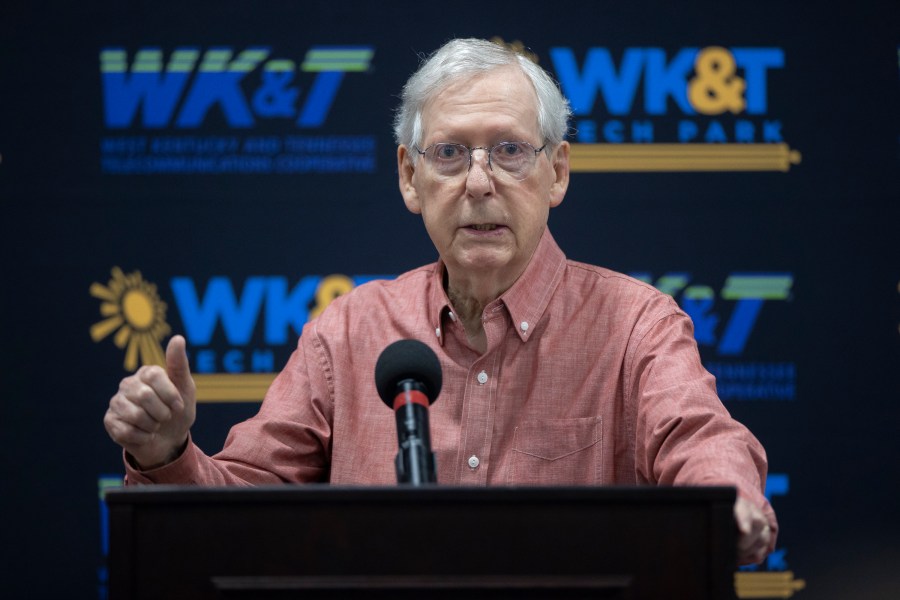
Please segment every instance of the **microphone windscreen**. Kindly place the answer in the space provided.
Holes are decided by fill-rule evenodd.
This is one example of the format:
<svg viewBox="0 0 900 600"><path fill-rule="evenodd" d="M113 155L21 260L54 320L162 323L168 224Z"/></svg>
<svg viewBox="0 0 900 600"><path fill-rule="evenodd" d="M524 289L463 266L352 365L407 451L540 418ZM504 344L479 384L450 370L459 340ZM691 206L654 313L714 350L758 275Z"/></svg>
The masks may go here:
<svg viewBox="0 0 900 600"><path fill-rule="evenodd" d="M425 344L417 340L406 339L393 342L383 350L376 363L375 372L375 381L378 394L387 405L392 407L397 393L397 385L407 378L421 383L426 389L425 393L430 403L433 403L439 394L442 386L442 373L439 361L434 352Z"/></svg>

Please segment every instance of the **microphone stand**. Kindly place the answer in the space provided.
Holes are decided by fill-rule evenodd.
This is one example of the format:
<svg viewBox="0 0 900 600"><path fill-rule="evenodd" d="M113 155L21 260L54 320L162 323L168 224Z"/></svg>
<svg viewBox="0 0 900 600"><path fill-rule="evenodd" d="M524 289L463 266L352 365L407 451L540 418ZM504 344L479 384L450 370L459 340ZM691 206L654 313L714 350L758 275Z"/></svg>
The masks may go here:
<svg viewBox="0 0 900 600"><path fill-rule="evenodd" d="M398 433L399 449L395 462L398 483L418 486L437 482L436 473L436 459L431 447L427 408L411 398L413 394L424 394L425 388L419 383L411 379L406 379L398 383L399 392L395 400L395 405L400 404L395 410L395 415Z"/></svg>

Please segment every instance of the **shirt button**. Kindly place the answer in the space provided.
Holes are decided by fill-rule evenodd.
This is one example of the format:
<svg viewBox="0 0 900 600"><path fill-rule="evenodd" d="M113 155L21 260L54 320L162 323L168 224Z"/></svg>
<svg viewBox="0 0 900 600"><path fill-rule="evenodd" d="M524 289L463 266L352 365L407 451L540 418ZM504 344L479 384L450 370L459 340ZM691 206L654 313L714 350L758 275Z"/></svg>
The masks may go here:
<svg viewBox="0 0 900 600"><path fill-rule="evenodd" d="M477 468L480 463L480 462L477 456L473 455L468 459L468 463L469 467L473 469Z"/></svg>
<svg viewBox="0 0 900 600"><path fill-rule="evenodd" d="M437 337L440 337L441 333L441 332L440 328L436 328L435 331Z"/></svg>
<svg viewBox="0 0 900 600"><path fill-rule="evenodd" d="M449 310L448 315L452 322L453 321L455 322L457 319L456 315L451 311L450 312Z"/></svg>
<svg viewBox="0 0 900 600"><path fill-rule="evenodd" d="M488 376L486 372L482 370L477 376L477 380L479 384L484 385L488 380Z"/></svg>
<svg viewBox="0 0 900 600"><path fill-rule="evenodd" d="M527 331L529 327L529 323L526 321L524 321L520 323L520 329L524 332L526 332Z"/></svg>

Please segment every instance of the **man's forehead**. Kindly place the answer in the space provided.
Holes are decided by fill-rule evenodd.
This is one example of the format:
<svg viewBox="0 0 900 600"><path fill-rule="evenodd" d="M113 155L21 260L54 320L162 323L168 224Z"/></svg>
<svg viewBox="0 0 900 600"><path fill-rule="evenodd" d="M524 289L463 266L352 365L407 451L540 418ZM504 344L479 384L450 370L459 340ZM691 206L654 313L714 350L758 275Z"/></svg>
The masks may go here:
<svg viewBox="0 0 900 600"><path fill-rule="evenodd" d="M468 76L454 78L435 93L423 106L422 117L423 128L427 131L433 126L451 127L455 124L472 125L471 120L487 119L496 121L495 126L503 126L503 121L507 121L507 127L530 130L538 125L538 98L530 79L517 66L506 66Z"/></svg>

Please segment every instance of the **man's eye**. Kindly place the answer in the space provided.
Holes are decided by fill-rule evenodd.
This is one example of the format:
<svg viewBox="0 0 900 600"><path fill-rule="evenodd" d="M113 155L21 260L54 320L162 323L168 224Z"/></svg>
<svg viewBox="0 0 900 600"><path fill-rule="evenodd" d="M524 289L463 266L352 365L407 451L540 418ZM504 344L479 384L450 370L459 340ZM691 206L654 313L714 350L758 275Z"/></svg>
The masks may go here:
<svg viewBox="0 0 900 600"><path fill-rule="evenodd" d="M503 143L499 148L499 153L503 156L509 156L507 157L515 156L522 153L523 149L520 144L516 143Z"/></svg>
<svg viewBox="0 0 900 600"><path fill-rule="evenodd" d="M437 158L444 159L452 159L457 158L460 154L459 148L453 145L441 145L436 148L436 154Z"/></svg>

